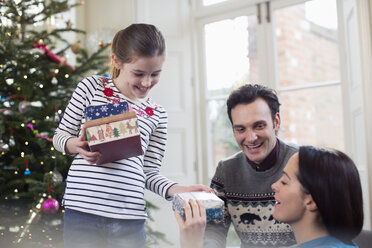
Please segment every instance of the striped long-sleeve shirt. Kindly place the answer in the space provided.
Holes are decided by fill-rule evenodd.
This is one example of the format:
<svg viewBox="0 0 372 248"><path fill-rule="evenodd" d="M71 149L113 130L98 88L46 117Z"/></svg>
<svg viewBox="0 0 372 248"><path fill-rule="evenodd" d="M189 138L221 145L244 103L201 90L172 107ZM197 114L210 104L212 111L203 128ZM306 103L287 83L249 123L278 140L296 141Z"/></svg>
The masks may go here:
<svg viewBox="0 0 372 248"><path fill-rule="evenodd" d="M85 107L92 105L98 105L108 103L108 98L104 93L105 87L110 87L114 92L113 98L120 98L120 101L126 101L137 113L143 155L100 165L90 164L77 153L69 170L66 182L66 188L63 203L66 208L88 213L112 218L125 219L143 219L147 217L145 209L144 190L146 188L161 196L165 197L169 187L175 184L160 174L160 169L165 150L167 131L167 114L164 108L156 104L149 98L143 101L133 101L121 94L110 78L106 86L98 75L85 78L79 82L66 108L62 119L53 137L53 144L58 151L65 152L67 139L80 136L81 128L85 121Z"/></svg>

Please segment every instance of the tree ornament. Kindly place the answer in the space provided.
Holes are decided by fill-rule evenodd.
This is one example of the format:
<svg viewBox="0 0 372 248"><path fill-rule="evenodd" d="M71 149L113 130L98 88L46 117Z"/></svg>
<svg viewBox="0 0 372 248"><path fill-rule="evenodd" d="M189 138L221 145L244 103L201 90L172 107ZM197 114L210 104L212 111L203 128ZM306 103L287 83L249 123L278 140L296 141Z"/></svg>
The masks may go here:
<svg viewBox="0 0 372 248"><path fill-rule="evenodd" d="M31 172L28 167L29 165L29 163L28 158L27 160L22 162L23 163L27 164L26 165L25 172L24 170L24 175L27 176L31 175Z"/></svg>
<svg viewBox="0 0 372 248"><path fill-rule="evenodd" d="M30 104L30 102L28 101L23 100L25 101L21 101L18 106L19 111L23 114L26 112L27 108Z"/></svg>
<svg viewBox="0 0 372 248"><path fill-rule="evenodd" d="M0 151L3 152L10 150L9 149L9 145L5 143L4 143L2 139L0 139Z"/></svg>
<svg viewBox="0 0 372 248"><path fill-rule="evenodd" d="M55 114L54 119L57 124L60 120L60 118L57 112L55 112Z"/></svg>
<svg viewBox="0 0 372 248"><path fill-rule="evenodd" d="M26 168L24 172L24 175L27 176L31 175L31 170L30 172L29 168Z"/></svg>
<svg viewBox="0 0 372 248"><path fill-rule="evenodd" d="M78 42L74 43L71 47L72 52L75 54L77 54L79 52L80 48L80 46Z"/></svg>
<svg viewBox="0 0 372 248"><path fill-rule="evenodd" d="M49 195L47 199L42 203L42 211L47 214L53 214L57 212L59 208L59 204L57 200L53 198Z"/></svg>
<svg viewBox="0 0 372 248"><path fill-rule="evenodd" d="M60 172L55 168L53 171L48 171L50 172L45 173L44 177L44 181L49 185L47 186L53 185L57 185L63 182L63 178Z"/></svg>
<svg viewBox="0 0 372 248"><path fill-rule="evenodd" d="M54 191L50 188L53 186L55 186L63 182L63 178L60 172L59 172L55 167L53 171L50 171L44 174L44 183L45 181L48 187L48 192L50 191Z"/></svg>
<svg viewBox="0 0 372 248"><path fill-rule="evenodd" d="M70 65L65 61L63 61L63 58L49 50L47 46L43 43L40 42L40 40L34 42L34 47L39 49L44 50L45 54L48 58L49 60L58 64L62 64L66 66L69 66L73 72L75 69L75 67Z"/></svg>
<svg viewBox="0 0 372 248"><path fill-rule="evenodd" d="M8 78L7 77L6 82L8 85L12 85L14 83L14 79L12 78Z"/></svg>
<svg viewBox="0 0 372 248"><path fill-rule="evenodd" d="M56 77L53 77L51 81L51 82L53 85L57 85L58 83L58 79L57 81Z"/></svg>
<svg viewBox="0 0 372 248"><path fill-rule="evenodd" d="M13 134L13 129L11 128L9 128L10 137L9 140L9 146L14 146L15 144L15 140Z"/></svg>

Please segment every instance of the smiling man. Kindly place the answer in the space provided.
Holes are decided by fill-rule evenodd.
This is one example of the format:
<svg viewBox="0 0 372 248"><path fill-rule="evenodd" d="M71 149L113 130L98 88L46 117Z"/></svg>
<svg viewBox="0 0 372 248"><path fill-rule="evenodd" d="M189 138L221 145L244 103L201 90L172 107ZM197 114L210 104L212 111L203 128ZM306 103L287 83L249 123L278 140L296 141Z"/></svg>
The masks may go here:
<svg viewBox="0 0 372 248"><path fill-rule="evenodd" d="M293 232L287 224L273 220L273 211L275 202L274 195L271 185L281 177L283 169L291 156L297 152L298 147L287 144L276 136L280 126L279 101L275 92L265 86L248 84L241 87L231 93L227 101L227 110L232 126L235 139L241 150L234 155L219 162L217 169L211 183L211 187L215 189L220 197L225 201L225 218L221 221L212 221L207 224L204 247L226 247L226 240L228 229L232 223L241 241L241 247L272 247L289 246L295 244Z"/></svg>

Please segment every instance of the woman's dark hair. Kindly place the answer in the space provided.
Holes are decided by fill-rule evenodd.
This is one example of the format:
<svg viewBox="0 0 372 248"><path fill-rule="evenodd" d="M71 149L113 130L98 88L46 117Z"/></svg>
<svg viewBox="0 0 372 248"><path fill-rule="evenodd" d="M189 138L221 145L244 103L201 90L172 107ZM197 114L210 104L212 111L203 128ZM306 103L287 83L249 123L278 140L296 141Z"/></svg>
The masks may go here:
<svg viewBox="0 0 372 248"><path fill-rule="evenodd" d="M126 28L116 33L112 42L111 49L112 54L114 54L120 63L129 63L136 57L151 57L164 55L165 51L165 41L163 36L159 30L153 25L149 24L132 24ZM112 61L111 70L112 78L116 78L119 74L120 70L114 67L114 61Z"/></svg>
<svg viewBox="0 0 372 248"><path fill-rule="evenodd" d="M345 154L340 151L317 148L310 146L301 146L299 150L299 171L297 176L306 193L311 195L317 206L322 221L330 234L346 243L348 243L359 234L363 226L363 203L362 190L358 171L353 161Z"/></svg>
<svg viewBox="0 0 372 248"><path fill-rule="evenodd" d="M232 124L231 111L236 105L241 104L248 104L254 102L256 99L261 98L267 103L270 109L272 117L273 123L275 119L275 115L280 112L279 111L280 104L277 96L275 91L265 86L257 84L251 85L253 84L246 84L235 90L231 93L227 101L227 110L228 116Z"/></svg>

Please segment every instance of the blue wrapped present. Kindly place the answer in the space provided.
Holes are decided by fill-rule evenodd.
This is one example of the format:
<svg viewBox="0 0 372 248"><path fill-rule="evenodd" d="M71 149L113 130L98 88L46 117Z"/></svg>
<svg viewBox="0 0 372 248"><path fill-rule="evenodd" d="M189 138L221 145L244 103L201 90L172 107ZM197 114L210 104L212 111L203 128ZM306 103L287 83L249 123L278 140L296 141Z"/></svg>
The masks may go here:
<svg viewBox="0 0 372 248"><path fill-rule="evenodd" d="M86 119L86 121L94 120L97 119L125 113L129 111L129 107L127 102L118 102L114 103L110 103L101 105L96 105L88 106L85 111Z"/></svg>
<svg viewBox="0 0 372 248"><path fill-rule="evenodd" d="M207 222L208 221L214 219L220 219L220 221L223 217L224 209L224 202L218 197L214 194L209 192L183 192L185 193L180 193L173 196L172 205L173 210L176 211L175 210L179 211L182 217L184 218L184 212L183 201L184 199L187 203L191 199L195 200L194 201L198 200L205 207L206 211Z"/></svg>

